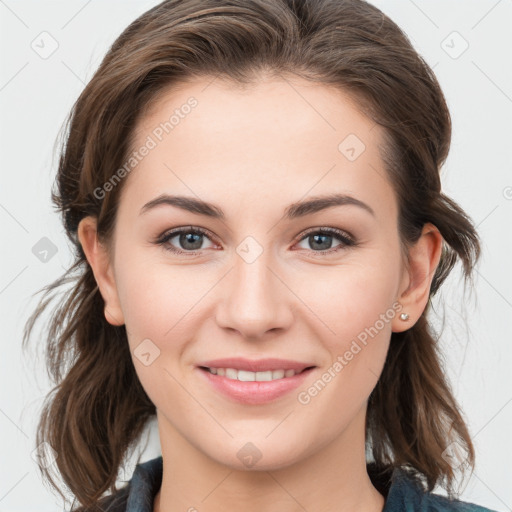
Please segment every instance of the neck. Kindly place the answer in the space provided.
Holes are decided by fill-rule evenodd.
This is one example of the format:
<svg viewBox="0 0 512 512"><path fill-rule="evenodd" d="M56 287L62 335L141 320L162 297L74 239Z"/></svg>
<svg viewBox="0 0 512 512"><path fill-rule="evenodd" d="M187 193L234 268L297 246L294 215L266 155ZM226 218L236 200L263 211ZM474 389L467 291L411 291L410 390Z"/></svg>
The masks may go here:
<svg viewBox="0 0 512 512"><path fill-rule="evenodd" d="M335 509L339 512L382 512L386 500L372 484L366 469L364 425L366 411L364 407L354 420L334 442L286 467L273 470L240 470L220 464L187 442L164 417L159 416L158 424L164 464L161 489L155 498L153 512L199 511L204 512L225 512L227 503L230 510L243 510L247 512L323 512Z"/></svg>

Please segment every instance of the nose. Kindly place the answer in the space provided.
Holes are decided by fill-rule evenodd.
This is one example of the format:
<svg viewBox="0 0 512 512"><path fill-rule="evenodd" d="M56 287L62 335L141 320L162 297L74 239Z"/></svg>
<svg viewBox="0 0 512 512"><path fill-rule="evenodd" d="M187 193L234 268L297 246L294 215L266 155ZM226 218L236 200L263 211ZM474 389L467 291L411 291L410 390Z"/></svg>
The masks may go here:
<svg viewBox="0 0 512 512"><path fill-rule="evenodd" d="M223 280L223 299L218 304L216 316L217 323L221 328L237 332L241 337L252 340L263 339L268 332L284 331L289 328L293 321L292 304L293 296L283 279L279 274L278 267L272 259L269 253L264 251L252 261L237 254L234 255L234 266L227 276Z"/></svg>

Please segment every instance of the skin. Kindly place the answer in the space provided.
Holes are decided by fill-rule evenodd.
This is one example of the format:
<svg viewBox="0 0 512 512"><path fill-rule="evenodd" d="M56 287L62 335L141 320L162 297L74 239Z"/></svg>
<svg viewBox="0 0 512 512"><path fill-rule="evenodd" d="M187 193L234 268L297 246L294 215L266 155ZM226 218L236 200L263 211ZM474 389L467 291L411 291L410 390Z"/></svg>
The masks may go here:
<svg viewBox="0 0 512 512"><path fill-rule="evenodd" d="M366 469L364 429L367 401L383 368L392 332L407 330L417 321L427 304L432 278L440 257L442 238L437 228L427 223L418 242L409 249L409 265L403 259L397 226L398 203L378 151L383 129L363 116L346 95L335 89L301 80L261 80L253 87L242 90L206 76L179 88L166 90L138 123L134 147L140 147L155 128L193 95L199 103L124 179L111 252L97 240L95 218L89 217L80 221L79 237L104 299L106 319L114 325L126 324L135 369L144 388L156 407L164 467L163 481L152 510L170 512L192 510L211 512L230 510L297 512L344 511L382 511L385 499L372 485ZM205 360L233 356L257 359L273 357L309 362L317 366L300 388L271 403L256 406L236 403L218 393L203 379L195 365ZM296 396L314 383L349 349L352 341L398 302L410 320L400 320L397 312L309 403L301 404ZM335 206L291 221L282 217L286 207L294 202L333 192L347 193L371 206L375 216L354 205ZM172 228L193 225L209 230L196 256L174 254L153 241ZM226 213L222 221L163 204L140 215L141 207L164 192L198 198L216 204ZM318 248L304 230L327 227L337 228L352 234L358 245L346 246L334 235ZM356 134L367 148L352 162L337 147L349 133ZM249 264L235 250L248 235L254 238L264 251ZM132 352L147 338L161 351L151 364L145 366ZM249 469L236 454L250 441L262 457ZM187 252L193 250L176 236L166 243ZM318 255L320 249L332 250L330 254Z"/></svg>

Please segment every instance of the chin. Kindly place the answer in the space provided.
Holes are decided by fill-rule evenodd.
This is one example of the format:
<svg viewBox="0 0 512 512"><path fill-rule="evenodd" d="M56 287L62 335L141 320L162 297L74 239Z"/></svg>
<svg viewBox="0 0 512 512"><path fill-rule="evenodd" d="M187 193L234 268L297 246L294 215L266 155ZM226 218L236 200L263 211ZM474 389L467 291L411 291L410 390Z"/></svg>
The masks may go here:
<svg viewBox="0 0 512 512"><path fill-rule="evenodd" d="M283 450L283 445L279 451L278 443L271 443L268 441L254 442L249 441L239 442L235 441L235 446L222 448L220 453L212 454L209 456L218 463L237 471L272 471L284 469L298 462L300 455L297 450L297 446L290 446ZM231 453L235 456L226 457L226 455Z"/></svg>

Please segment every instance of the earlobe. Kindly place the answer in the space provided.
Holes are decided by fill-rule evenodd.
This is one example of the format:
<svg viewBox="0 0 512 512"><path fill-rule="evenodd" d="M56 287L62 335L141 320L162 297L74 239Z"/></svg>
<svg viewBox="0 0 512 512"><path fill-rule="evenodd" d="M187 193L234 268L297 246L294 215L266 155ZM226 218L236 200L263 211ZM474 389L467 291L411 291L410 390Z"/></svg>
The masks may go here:
<svg viewBox="0 0 512 512"><path fill-rule="evenodd" d="M406 285L397 300L403 307L392 321L392 332L401 332L411 328L421 315L428 303L432 281L441 256L443 239L438 229L431 222L424 225L419 240L409 249L409 262L404 281Z"/></svg>
<svg viewBox="0 0 512 512"><path fill-rule="evenodd" d="M105 303L104 313L107 321L112 325L120 326L124 324L124 317L121 309L111 261L107 249L99 241L97 235L97 223L94 217L88 216L80 221L77 234L82 247L92 271L101 294Z"/></svg>

